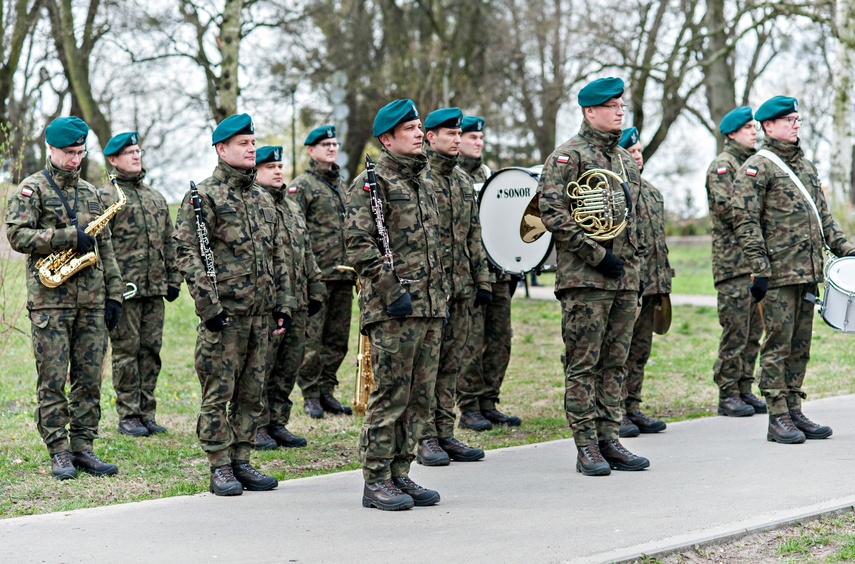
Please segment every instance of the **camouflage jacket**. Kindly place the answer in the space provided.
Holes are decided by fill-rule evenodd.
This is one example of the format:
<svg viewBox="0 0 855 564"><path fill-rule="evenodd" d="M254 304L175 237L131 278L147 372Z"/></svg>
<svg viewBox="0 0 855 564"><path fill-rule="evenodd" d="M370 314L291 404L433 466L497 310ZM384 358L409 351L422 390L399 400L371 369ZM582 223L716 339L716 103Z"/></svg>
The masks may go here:
<svg viewBox="0 0 855 564"><path fill-rule="evenodd" d="M787 174L766 158L756 154L748 158L738 171L733 185L732 206L734 231L755 276L769 277L769 287L818 282L823 281L823 240L816 214ZM790 144L767 137L761 146L778 156L791 168L811 195L821 218L826 242L835 255L843 256L855 251L855 247L848 242L829 211L816 168L805 156L798 142Z"/></svg>
<svg viewBox="0 0 855 564"><path fill-rule="evenodd" d="M481 237L481 230L475 194L467 174L457 166L457 157L442 156L425 143L425 151L430 169L440 216L440 232L442 265L445 272L450 296L455 299L470 298L474 296L477 288L491 292L491 279Z"/></svg>
<svg viewBox="0 0 855 564"><path fill-rule="evenodd" d="M334 163L331 169L325 169L312 160L307 171L293 179L287 190L289 197L295 198L299 204L308 227L313 252L324 281L353 280L353 273L335 270L335 265L348 265L344 233L346 212L345 197L340 181L340 167Z"/></svg>
<svg viewBox="0 0 855 564"><path fill-rule="evenodd" d="M137 175L129 175L116 171L117 181L126 197L124 208L110 221L114 253L124 282L136 284L137 290L135 298L167 295L167 286L180 287L182 279L175 260L175 244L172 237L174 229L165 198L160 193L144 183L145 171ZM111 181L100 187L101 198L105 205L111 205L119 199Z"/></svg>
<svg viewBox="0 0 855 564"><path fill-rule="evenodd" d="M564 289L583 287L611 290L638 290L647 252L642 231L637 220L641 186L637 165L626 150L617 146L621 133L609 133L597 130L584 120L578 135L561 145L548 157L541 174L537 189L542 220L546 228L554 234L557 255L556 292ZM577 180L582 173L594 169L607 169L626 179L630 189L631 207L626 228L616 237L610 241L599 243L590 238L572 217L569 198L565 188L569 182ZM606 255L606 249L624 260L624 276L618 280L608 278L594 268Z"/></svg>
<svg viewBox="0 0 855 564"><path fill-rule="evenodd" d="M669 261L665 232L665 214L664 201L661 192L646 180L641 178L642 194L638 208L639 222L644 235L644 244L648 251L646 258L646 267L642 279L644 283L643 295L670 294L672 289L671 281L674 273Z"/></svg>
<svg viewBox="0 0 855 564"><path fill-rule="evenodd" d="M283 227L282 235L286 250L286 255L289 262L287 270L293 294L289 305L292 310L300 310L308 308L308 299L323 300L326 288L321 279L321 273L311 249L311 244L307 227L298 204L285 196L286 192L285 188L277 190L269 187L263 186L273 198Z"/></svg>
<svg viewBox="0 0 855 564"><path fill-rule="evenodd" d="M712 162L707 170L706 181L712 236L712 264L714 280L716 284L734 277L751 273L751 267L746 261L733 229L731 202L732 188L736 172L745 161L757 151L753 147L749 148L726 138L724 149Z"/></svg>
<svg viewBox="0 0 855 564"><path fill-rule="evenodd" d="M394 263L394 269L385 264L379 245L377 228L370 207L370 194L366 187L366 172L361 173L354 181L347 194L348 210L346 229L348 260L356 270L361 284L359 299L361 328L377 321L389 319L385 308L409 291L413 308L412 317L445 317L447 304L446 286L440 255L439 212L427 159L423 155L413 158L392 154L384 149L375 168L378 189L383 203L383 212Z"/></svg>
<svg viewBox="0 0 855 564"><path fill-rule="evenodd" d="M95 265L85 268L56 288L49 288L40 282L35 264L40 259L56 251L74 249L77 243L77 231L60 199L43 174L39 172L24 179L8 198L5 221L9 243L14 250L27 255L27 284L28 296L27 307L30 311L52 308L103 308L107 299L123 302L122 295L125 289L113 251L109 226L105 227L96 237L98 261ZM71 172L58 169L48 160L47 169L68 203L76 211L78 227L85 229L87 225L105 212L106 208L94 186L79 178L79 171Z"/></svg>
<svg viewBox="0 0 855 564"><path fill-rule="evenodd" d="M202 213L207 229L210 246L214 257L219 298L214 295L200 250L196 227L196 219L189 192L185 196L179 210L174 237L176 244L178 266L187 284L188 289L195 302L196 313L202 321L209 320L225 309L226 314L253 315L266 315L275 310L290 314L288 304L293 300L281 230L280 220L272 197L255 182L255 168L247 173L239 172L220 160L211 177L198 184Z"/></svg>

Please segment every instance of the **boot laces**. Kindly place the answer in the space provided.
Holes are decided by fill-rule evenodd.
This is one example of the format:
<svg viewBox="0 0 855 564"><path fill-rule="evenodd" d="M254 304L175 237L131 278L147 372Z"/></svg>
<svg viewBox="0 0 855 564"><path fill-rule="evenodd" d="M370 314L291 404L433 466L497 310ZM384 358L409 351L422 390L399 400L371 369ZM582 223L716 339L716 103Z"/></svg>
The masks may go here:
<svg viewBox="0 0 855 564"><path fill-rule="evenodd" d="M264 478L265 476L253 467L251 465L248 460L244 461L240 461L236 460L234 464L242 469L242 470L251 474L257 478Z"/></svg>
<svg viewBox="0 0 855 564"><path fill-rule="evenodd" d="M582 451L586 458L595 463L604 462L604 460L599 449L597 445L587 445L582 448Z"/></svg>
<svg viewBox="0 0 855 564"><path fill-rule="evenodd" d="M431 453L435 453L444 452L439 445L437 438L433 437L425 439L424 444L428 449Z"/></svg>
<svg viewBox="0 0 855 564"><path fill-rule="evenodd" d="M446 442L453 446L454 446L465 449L469 449L472 448L453 437L450 437L443 440L447 441Z"/></svg>
<svg viewBox="0 0 855 564"><path fill-rule="evenodd" d="M394 479L393 482L397 481L399 483L395 483L396 487L400 484L407 487L421 491L426 491L426 489L412 481L409 477L400 477Z"/></svg>
<svg viewBox="0 0 855 564"><path fill-rule="evenodd" d="M788 431L793 431L798 430L791 418L789 414L784 414L777 417L779 424L783 427Z"/></svg>
<svg viewBox="0 0 855 564"><path fill-rule="evenodd" d="M633 458L636 456L629 451L616 439L608 440L609 445L620 453L628 457Z"/></svg>
<svg viewBox="0 0 855 564"><path fill-rule="evenodd" d="M79 452L83 455L99 463L104 464L104 461L99 458L92 450L84 450Z"/></svg>
<svg viewBox="0 0 855 564"><path fill-rule="evenodd" d="M63 451L52 455L60 467L65 468L73 467L70 457L70 453L67 451Z"/></svg>
<svg viewBox="0 0 855 564"><path fill-rule="evenodd" d="M235 481L236 479L234 476L233 471L230 465L225 465L214 468L214 472L224 481Z"/></svg>
<svg viewBox="0 0 855 564"><path fill-rule="evenodd" d="M399 489L392 479L388 479L379 483L379 487L387 494L392 496L403 495L403 491Z"/></svg>
<svg viewBox="0 0 855 564"><path fill-rule="evenodd" d="M289 431L286 427L282 425L278 425L277 427L276 425L276 432L280 433L289 437L295 437L295 435Z"/></svg>
<svg viewBox="0 0 855 564"><path fill-rule="evenodd" d="M268 432L265 428L261 427L257 430L257 436L263 440L271 440L271 438Z"/></svg>
<svg viewBox="0 0 855 564"><path fill-rule="evenodd" d="M791 410L790 414L794 415L804 423L808 425L815 426L820 426L805 416L801 410ZM790 418L792 421L792 416Z"/></svg>
<svg viewBox="0 0 855 564"><path fill-rule="evenodd" d="M641 411L636 411L631 413L632 416L643 420L647 423L652 423L654 420Z"/></svg>

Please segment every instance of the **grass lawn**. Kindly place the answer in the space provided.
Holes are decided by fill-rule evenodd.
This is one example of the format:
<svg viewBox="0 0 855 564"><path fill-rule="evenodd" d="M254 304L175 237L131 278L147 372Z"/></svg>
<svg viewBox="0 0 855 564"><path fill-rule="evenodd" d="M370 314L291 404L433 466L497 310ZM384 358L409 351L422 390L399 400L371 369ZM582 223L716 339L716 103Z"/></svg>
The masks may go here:
<svg viewBox="0 0 855 564"><path fill-rule="evenodd" d="M208 475L206 460L195 436L195 421L199 406L199 385L192 366L197 320L185 287L178 301L167 305L162 371L158 388L158 421L170 429L170 434L137 440L116 433L115 395L107 367L102 392L101 439L95 443L96 454L120 466L119 476L102 480L83 475L77 480L58 482L50 476L47 454L33 422L36 376L26 315L18 319L19 330L3 334L0 361L0 518L195 493L207 491ZM570 437L563 410L563 377L561 370L560 308L557 301L539 301L516 298L513 309L514 338L512 359L503 389L501 410L522 417L523 426L513 429L498 428L483 434L460 430L460 439L488 449ZM683 306L675 309L671 332L655 339L645 384L645 411L669 421L713 415L718 395L711 379L719 332L715 308ZM289 429L309 439L308 448L256 453L254 459L264 471L282 480L357 468L356 443L361 417L329 417L316 421L303 414L299 387L292 396L296 406ZM833 332L817 318L806 389L812 399L851 392L855 387L855 356L850 337ZM339 371L341 387L337 395L348 403L352 397L356 358L352 350ZM711 288L709 264L700 265L702 253L693 247L684 254L687 265L698 260L697 278L704 273ZM351 348L356 344L355 314ZM683 257L684 253L675 249L672 255Z"/></svg>

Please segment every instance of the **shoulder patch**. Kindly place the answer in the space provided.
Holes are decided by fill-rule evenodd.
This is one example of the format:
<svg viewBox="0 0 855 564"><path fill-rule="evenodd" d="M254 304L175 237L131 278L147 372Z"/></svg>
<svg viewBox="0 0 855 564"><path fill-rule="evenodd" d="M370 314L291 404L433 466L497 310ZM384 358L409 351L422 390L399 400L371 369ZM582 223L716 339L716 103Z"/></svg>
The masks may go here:
<svg viewBox="0 0 855 564"><path fill-rule="evenodd" d="M746 168L745 174L752 177L756 177L758 173L758 168L754 166L750 166Z"/></svg>
<svg viewBox="0 0 855 564"><path fill-rule="evenodd" d="M638 182L638 179L635 173L631 172L628 173L629 181L632 182Z"/></svg>
<svg viewBox="0 0 855 564"><path fill-rule="evenodd" d="M716 169L716 174L718 175L722 175L727 173L728 171L727 167L720 167Z"/></svg>
<svg viewBox="0 0 855 564"><path fill-rule="evenodd" d="M566 154L560 154L557 158L557 162L561 164L565 164L569 162L570 157Z"/></svg>
<svg viewBox="0 0 855 564"><path fill-rule="evenodd" d="M27 187L29 186L24 186L21 190L21 194L25 197L30 198L33 194L34 193L32 189L33 188Z"/></svg>
<svg viewBox="0 0 855 564"><path fill-rule="evenodd" d="M288 192L291 193L296 193L297 189L295 185L294 187L293 185L288 187Z"/></svg>
<svg viewBox="0 0 855 564"><path fill-rule="evenodd" d="M370 191L370 184L367 179L366 179L363 186L364 191Z"/></svg>

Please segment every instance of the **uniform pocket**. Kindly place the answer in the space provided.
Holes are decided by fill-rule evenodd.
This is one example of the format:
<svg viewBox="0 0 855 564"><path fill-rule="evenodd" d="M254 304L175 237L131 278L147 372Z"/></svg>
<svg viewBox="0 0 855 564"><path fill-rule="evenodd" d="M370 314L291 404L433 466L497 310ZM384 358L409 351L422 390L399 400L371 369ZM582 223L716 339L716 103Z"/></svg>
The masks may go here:
<svg viewBox="0 0 855 564"><path fill-rule="evenodd" d="M32 324L36 327L40 329L45 329L48 325L50 320L50 316L48 314L39 312L30 312L30 317Z"/></svg>

